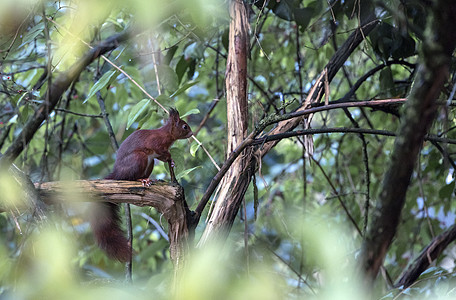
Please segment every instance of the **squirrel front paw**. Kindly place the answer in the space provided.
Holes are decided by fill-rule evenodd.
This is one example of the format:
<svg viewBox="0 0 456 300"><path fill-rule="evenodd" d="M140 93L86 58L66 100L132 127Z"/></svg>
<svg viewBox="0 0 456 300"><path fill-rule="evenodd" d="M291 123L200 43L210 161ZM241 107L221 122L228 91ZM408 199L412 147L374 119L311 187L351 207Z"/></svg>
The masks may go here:
<svg viewBox="0 0 456 300"><path fill-rule="evenodd" d="M155 180L151 180L150 178L147 178L143 179L139 179L139 180L142 184L144 187L148 187L152 185L154 181L157 181Z"/></svg>

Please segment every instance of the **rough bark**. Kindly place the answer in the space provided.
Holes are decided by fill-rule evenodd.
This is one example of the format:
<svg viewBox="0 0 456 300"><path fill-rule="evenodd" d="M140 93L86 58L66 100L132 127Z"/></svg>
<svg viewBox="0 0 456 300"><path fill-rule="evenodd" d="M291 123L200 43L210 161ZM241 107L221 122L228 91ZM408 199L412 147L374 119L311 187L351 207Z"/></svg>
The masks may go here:
<svg viewBox="0 0 456 300"><path fill-rule="evenodd" d="M229 47L226 72L227 106L227 127L228 135L227 156L247 137L248 122L247 81L247 62L249 46L249 27L247 10L242 0L232 0L230 3L230 13L231 19L229 31ZM251 152L244 151L234 162L221 182L221 188L212 214L199 244L204 244L208 239L212 239L211 235L217 236L227 232L231 227L244 197L245 192L249 184L251 174L249 165L251 161Z"/></svg>
<svg viewBox="0 0 456 300"><path fill-rule="evenodd" d="M182 186L158 182L153 184L149 187L143 187L140 182L130 181L102 180L94 180L82 181L36 183L35 186L38 191L41 198L45 201L52 202L99 201L118 203L127 203L139 206L151 206L157 209L168 222L169 227L168 232L170 244L170 253L176 270L181 269L184 261L183 258L188 251L188 245L187 206L184 197Z"/></svg>
<svg viewBox="0 0 456 300"><path fill-rule="evenodd" d="M373 281L376 277L385 257L387 251L396 232L400 217L406 198L406 194L417 158L425 136L433 122L437 107L437 100L444 83L447 79L451 55L454 50L456 39L456 27L454 21L456 17L456 4L440 0L434 3L433 18L428 23L431 28L428 32L428 36L423 45L423 50L421 56L422 61L410 95L406 104L404 113L392 153L390 163L385 174L377 206L372 216L368 232L362 247L360 262L367 279Z"/></svg>

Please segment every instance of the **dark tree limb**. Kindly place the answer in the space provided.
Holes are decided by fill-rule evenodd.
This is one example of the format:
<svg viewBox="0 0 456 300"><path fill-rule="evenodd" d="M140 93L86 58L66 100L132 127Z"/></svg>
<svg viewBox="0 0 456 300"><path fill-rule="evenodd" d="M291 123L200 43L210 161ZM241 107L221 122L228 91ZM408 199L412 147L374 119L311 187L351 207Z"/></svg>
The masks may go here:
<svg viewBox="0 0 456 300"><path fill-rule="evenodd" d="M285 115L277 117L261 125L241 142L230 154L216 175L212 179L204 194L195 210L195 214L191 223L195 226L197 225L203 211L216 188L232 164L245 148L256 142L255 138L266 126L274 124L277 122L288 122L287 120L295 118L296 119L301 119L301 117L318 112L339 108L355 107L362 106L371 107L404 103L407 99L392 99L388 100L357 101L345 103L337 103L319 107L315 107L301 110ZM273 134L260 138L268 140ZM294 132L283 132L278 134L294 134ZM277 141L285 137L275 139L271 139L268 141ZM264 144L264 140L259 143Z"/></svg>
<svg viewBox="0 0 456 300"><path fill-rule="evenodd" d="M404 65L411 68L416 68L415 64L413 64L400 60L401 61L395 60L391 60L377 66L367 72L367 73L360 77L350 89L348 93L346 93L342 99L342 101L346 101L350 99L354 96L356 92L359 88L368 78L372 76L379 71L388 66L390 66L394 64L399 64Z"/></svg>
<svg viewBox="0 0 456 300"><path fill-rule="evenodd" d="M379 21L371 14L365 21L365 22L350 35L344 43L337 51L325 67L328 82L329 84L352 53L377 25ZM308 98L301 107L294 112L298 114L302 111L307 109L313 103L319 102L324 92L324 87L323 83L325 76L320 76L319 80L317 80ZM269 134L277 134L286 132L293 129L299 125L303 118L302 117L283 121L277 124L277 125ZM257 156L262 157L268 153L278 142L273 142L264 145L261 149L257 150Z"/></svg>
<svg viewBox="0 0 456 300"><path fill-rule="evenodd" d="M456 27L454 21L456 17L456 3L448 3L442 0L434 2L433 17L428 23L431 27L429 34L423 45L422 60L404 113L392 153L390 164L385 174L377 206L372 215L367 234L363 243L360 258L360 263L365 275L366 280L372 282L376 277L397 230L407 191L418 155L425 137L434 119L437 108L437 99L446 80L449 72L449 66L456 41Z"/></svg>
<svg viewBox="0 0 456 300"><path fill-rule="evenodd" d="M131 31L127 30L112 36L103 41L91 49L81 58L66 71L60 74L54 79L52 81L52 85L48 88L46 98L47 100L36 110L34 114L25 125L19 135L12 144L5 152L4 155L0 161L0 168L5 169L18 157L25 147L31 140L36 132L56 106L62 95L68 88L71 84L92 61L103 54L114 49L122 42L128 39Z"/></svg>
<svg viewBox="0 0 456 300"><path fill-rule="evenodd" d="M389 136L393 137L396 136L396 133L386 130L381 130L365 128L354 128L337 127L333 128L315 128L300 130L291 131L279 134L271 135L264 136L256 139L250 140L247 146L257 145L261 145L266 142L275 141L279 141L286 138L309 135L323 134L332 133L347 133L364 134L384 136ZM433 143L456 144L456 139L452 139L444 138L433 135L426 135L424 138L425 141L429 141Z"/></svg>
<svg viewBox="0 0 456 300"><path fill-rule="evenodd" d="M291 131L272 135L273 134L254 139L254 133L251 133L230 155L221 167L218 173L214 176L200 202L195 210L195 214L193 216L191 224L195 226L197 225L204 209L212 194L223 177L229 169L231 165L242 152L245 148L257 145L262 145L268 142L275 141L279 141L286 138L309 135L332 133L350 133L389 136L393 137L397 134L391 131L360 128L319 128L315 129L311 129ZM434 143L456 144L456 140L452 139L444 138L433 135L426 135L424 140ZM312 108L306 111L314 111ZM324 106L323 108L328 108L328 106Z"/></svg>
<svg viewBox="0 0 456 300"><path fill-rule="evenodd" d="M418 278L429 266L433 261L439 257L449 244L456 240L456 223L447 230L433 239L430 244L423 249L418 257L413 261L402 275L395 285L397 287L401 287L405 289L415 282Z"/></svg>

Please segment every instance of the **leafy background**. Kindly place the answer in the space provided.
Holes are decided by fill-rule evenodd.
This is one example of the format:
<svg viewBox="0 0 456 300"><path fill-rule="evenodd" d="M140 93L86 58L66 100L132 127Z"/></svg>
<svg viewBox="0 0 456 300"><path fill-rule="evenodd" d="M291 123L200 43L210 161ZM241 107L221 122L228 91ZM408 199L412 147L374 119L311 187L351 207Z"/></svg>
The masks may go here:
<svg viewBox="0 0 456 300"><path fill-rule="evenodd" d="M135 83L102 59L91 64L63 96L57 109L41 127L15 164L35 182L102 178L109 173L116 157L97 101L103 98L117 141L121 141L137 128L158 128L166 116L163 110L139 89L136 82L165 107L176 107L189 123L208 152L220 164L226 156L226 108L224 96L224 78L227 52L229 15L227 3L216 1L130 1L128 5L121 1L57 1L5 0L0 3L0 131L2 152L10 145L45 97L46 88L52 80L46 77L48 69L56 76L66 69L88 49L83 41L91 44L131 27L139 28L135 36L106 56L133 79ZM322 298L344 295L362 299L364 291L358 285L355 261L362 239L340 203L345 205L358 228L364 230L366 197L375 205L394 139L390 137L365 135L367 158L363 152L363 141L355 134L334 133L314 136L314 155L309 159L303 148L302 138L285 139L264 158L255 181L246 194L246 215L242 209L225 246L198 251L178 292L190 299L249 297L260 299L317 295ZM252 128L267 116L289 112L300 106L316 77L374 4L381 23L349 58L330 85L329 101L384 99L406 97L411 87L428 14L425 0L385 1L380 4L367 1L305 1L284 0L277 1L250 1L251 53L249 60L249 123ZM49 219L42 222L35 220L32 213L9 209L0 213L1 246L0 293L4 298L75 297L83 293L89 298L103 294L118 298L128 295L144 298L155 292L157 297L168 298L172 282L166 228L157 212L149 208L132 207L134 238L134 286L122 286L123 266L109 259L95 246L85 217L88 205L69 203L50 207ZM423 146L408 194L399 229L385 261L385 272L377 280L377 297L453 296L455 247L450 246L418 283L405 292L389 285L433 238L454 223L454 181L453 144L442 144L440 148L427 141ZM201 147L194 141L178 141L171 150L189 205L194 208L217 170ZM313 128L353 127L355 121L359 127L397 131L402 107L336 110L316 114L312 123ZM441 106L431 133L454 139L455 119L452 98L452 84L448 84L440 97L449 104ZM3 202L21 198L22 189L2 172ZM169 175L163 163L157 163L152 177L167 180ZM360 87L346 99L350 88L360 79ZM203 222L197 227L197 239L204 228ZM374 67L379 70L363 78ZM80 282L90 282L88 290Z"/></svg>

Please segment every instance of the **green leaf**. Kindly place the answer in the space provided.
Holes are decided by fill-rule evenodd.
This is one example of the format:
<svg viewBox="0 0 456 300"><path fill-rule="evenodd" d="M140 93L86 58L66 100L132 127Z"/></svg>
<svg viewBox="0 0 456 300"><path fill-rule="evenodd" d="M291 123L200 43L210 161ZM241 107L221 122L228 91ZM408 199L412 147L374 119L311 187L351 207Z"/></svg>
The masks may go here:
<svg viewBox="0 0 456 300"><path fill-rule="evenodd" d="M175 71L178 77L178 83L179 81L179 84L188 68L189 67L190 61L185 59L185 56L181 56L181 57L179 61L176 66Z"/></svg>
<svg viewBox="0 0 456 300"><path fill-rule="evenodd" d="M190 148L190 152L193 157L195 157L196 153L200 146L200 144L196 142L192 143L192 144Z"/></svg>
<svg viewBox="0 0 456 300"><path fill-rule="evenodd" d="M92 87L89 92L87 97L84 101L83 103L86 103L89 99L95 95L95 93L109 85L111 81L111 78L115 79L119 73L119 71L115 69L112 70L107 72L103 74L103 75ZM116 75L115 77L113 78L114 75Z"/></svg>
<svg viewBox="0 0 456 300"><path fill-rule="evenodd" d="M190 60L187 73L187 77L190 79L194 77L196 66L197 60L195 59L191 59L193 60Z"/></svg>
<svg viewBox="0 0 456 300"><path fill-rule="evenodd" d="M294 8L293 11L294 17L297 24L300 25L302 30L306 28L310 22L311 19L313 15L314 10L310 8Z"/></svg>
<svg viewBox="0 0 456 300"><path fill-rule="evenodd" d="M149 99L142 99L142 100L132 107L128 116L127 129L132 125L135 121L144 111L144 110L148 108L151 104Z"/></svg>
<svg viewBox="0 0 456 300"><path fill-rule="evenodd" d="M455 186L455 181L453 181L448 184L444 185L439 191L439 197L443 199L450 199L453 193Z"/></svg>
<svg viewBox="0 0 456 300"><path fill-rule="evenodd" d="M161 116L154 111L152 110L150 110L146 116L142 119L145 121L140 124L141 128L148 129L150 129L158 127L157 124L161 124L159 122L162 118L162 116Z"/></svg>
<svg viewBox="0 0 456 300"><path fill-rule="evenodd" d="M415 54L416 52L416 44L414 39L409 35L405 35L405 36L402 35L397 38L401 41L401 42L399 46L393 51L392 56L393 59L401 59L406 58Z"/></svg>
<svg viewBox="0 0 456 300"><path fill-rule="evenodd" d="M204 47L199 47L201 46L197 43L195 42L190 44L185 48L184 53L185 58L187 59L191 58L196 59L202 58L204 55Z"/></svg>
<svg viewBox="0 0 456 300"><path fill-rule="evenodd" d="M42 33L44 29L44 23L41 22L29 30L27 34L23 37L21 45L19 45L18 49L22 48L25 45L30 43L35 40L38 36L38 35Z"/></svg>
<svg viewBox="0 0 456 300"><path fill-rule="evenodd" d="M31 110L28 104L25 105L20 107L19 112L19 119L21 123L25 124L31 112Z"/></svg>
<svg viewBox="0 0 456 300"><path fill-rule="evenodd" d="M138 122L138 129L145 128L147 128L143 126L145 125L147 126L149 122L148 121L150 120L153 113L153 111L152 110L148 110L145 116L141 117L141 118Z"/></svg>
<svg viewBox="0 0 456 300"><path fill-rule="evenodd" d="M388 96L392 96L396 94L394 87L394 82L393 75L391 69L392 68L386 67L380 73L379 79L380 83L380 90Z"/></svg>
<svg viewBox="0 0 456 300"><path fill-rule="evenodd" d="M288 21L291 21L293 16L292 8L288 2L289 1L280 1L274 6L273 11L278 17Z"/></svg>
<svg viewBox="0 0 456 300"><path fill-rule="evenodd" d="M173 99L168 96L164 94L162 94L154 98L160 103L160 104L166 107L174 107L175 103L174 105L175 101ZM154 104L155 106L155 103Z"/></svg>
<svg viewBox="0 0 456 300"><path fill-rule="evenodd" d="M200 113L199 109L195 108L196 109L192 109L188 111L183 115L182 114L181 118L187 117L186 116L194 114L198 114Z"/></svg>
<svg viewBox="0 0 456 300"><path fill-rule="evenodd" d="M166 65L169 65L176 52L178 48L179 47L175 45L168 49L166 56L165 54L164 60L163 60Z"/></svg>
<svg viewBox="0 0 456 300"><path fill-rule="evenodd" d="M168 91L172 91L177 89L178 87L178 77L175 71L170 67L166 65L159 65L158 67L157 65L158 76L159 74L160 84Z"/></svg>
<svg viewBox="0 0 456 300"><path fill-rule="evenodd" d="M171 98L176 96L182 93L188 89L189 88L198 83L198 81L190 81L186 83L177 90L170 96Z"/></svg>
<svg viewBox="0 0 456 300"><path fill-rule="evenodd" d="M17 102L16 105L19 106L20 106L21 103L24 98L24 97L28 95L28 92L24 92L20 97Z"/></svg>
<svg viewBox="0 0 456 300"><path fill-rule="evenodd" d="M18 115L16 114L8 120L7 124L10 125L8 124L13 124L17 123Z"/></svg>
<svg viewBox="0 0 456 300"><path fill-rule="evenodd" d="M176 179L179 180L183 177L187 175L193 171L197 169L202 168L202 166L199 166L185 170L180 173L176 175Z"/></svg>
<svg viewBox="0 0 456 300"><path fill-rule="evenodd" d="M421 278L424 275L428 275L428 274L432 275L436 275L439 270L440 272L440 269L439 268L434 266L435 267L431 267L422 272L420 276Z"/></svg>

